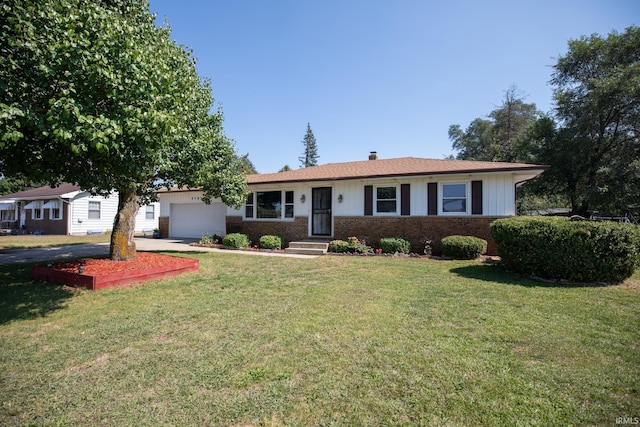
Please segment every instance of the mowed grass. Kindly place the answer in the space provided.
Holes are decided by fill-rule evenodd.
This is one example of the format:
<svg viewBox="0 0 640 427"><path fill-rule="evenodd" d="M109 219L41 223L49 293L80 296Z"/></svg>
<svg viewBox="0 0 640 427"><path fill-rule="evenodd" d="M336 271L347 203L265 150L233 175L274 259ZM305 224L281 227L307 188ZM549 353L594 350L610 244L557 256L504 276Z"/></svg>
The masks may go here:
<svg viewBox="0 0 640 427"><path fill-rule="evenodd" d="M110 242L110 234L99 234L97 235L16 235L0 236L0 250L13 249L19 249L45 247L68 245L106 243Z"/></svg>
<svg viewBox="0 0 640 427"><path fill-rule="evenodd" d="M482 262L327 256L311 260L231 254L188 254L200 259L200 271L132 287L91 292L30 281L28 266L0 266L0 425L98 425L102 426L213 425L512 425L615 425L617 417L640 417L640 276L625 284L607 287L563 286L516 278Z"/></svg>

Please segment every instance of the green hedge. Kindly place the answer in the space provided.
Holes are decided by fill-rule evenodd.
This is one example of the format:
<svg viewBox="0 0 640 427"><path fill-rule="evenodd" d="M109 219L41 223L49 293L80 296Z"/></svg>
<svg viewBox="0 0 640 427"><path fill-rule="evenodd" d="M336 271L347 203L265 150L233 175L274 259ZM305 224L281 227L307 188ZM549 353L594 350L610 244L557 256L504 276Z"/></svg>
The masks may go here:
<svg viewBox="0 0 640 427"><path fill-rule="evenodd" d="M487 252L487 241L476 237L470 236L453 235L445 237L441 241L443 255L455 259L475 259Z"/></svg>
<svg viewBox="0 0 640 427"><path fill-rule="evenodd" d="M385 253L401 253L408 254L411 249L411 244L409 240L405 238L397 237L389 237L380 239L380 246L384 254Z"/></svg>
<svg viewBox="0 0 640 427"><path fill-rule="evenodd" d="M523 217L496 220L490 225L491 234L498 246L498 252L505 267L514 272L556 279L565 279L578 282L619 282L631 276L640 264L640 227L630 224L609 222L571 221L567 218Z"/></svg>
<svg viewBox="0 0 640 427"><path fill-rule="evenodd" d="M328 249L329 252L338 253L344 253L348 252L349 248L349 242L342 240L332 240L334 241L330 241Z"/></svg>
<svg viewBox="0 0 640 427"><path fill-rule="evenodd" d="M334 240L329 243L328 252L337 253L349 253L368 254L373 253L373 249L365 244L361 242L355 237L349 237L349 241L339 240Z"/></svg>
<svg viewBox="0 0 640 427"><path fill-rule="evenodd" d="M243 248L249 246L250 242L249 238L246 234L236 233L230 233L225 236L222 241L223 245L234 248Z"/></svg>
<svg viewBox="0 0 640 427"><path fill-rule="evenodd" d="M260 237L259 244L260 248L267 249L274 249L281 250L284 244L284 240L282 237L275 235L265 235Z"/></svg>

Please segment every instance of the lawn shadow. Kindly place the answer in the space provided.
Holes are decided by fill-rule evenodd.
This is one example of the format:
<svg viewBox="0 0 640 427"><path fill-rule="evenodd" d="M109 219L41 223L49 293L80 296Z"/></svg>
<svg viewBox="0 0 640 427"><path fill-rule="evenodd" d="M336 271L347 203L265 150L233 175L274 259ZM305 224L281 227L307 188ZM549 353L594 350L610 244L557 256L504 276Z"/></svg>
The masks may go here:
<svg viewBox="0 0 640 427"><path fill-rule="evenodd" d="M14 320L25 320L45 316L66 306L66 302L75 295L77 291L60 284L41 282L36 282L31 279L31 270L32 264L14 264L12 265L0 265L0 324L4 324Z"/></svg>
<svg viewBox="0 0 640 427"><path fill-rule="evenodd" d="M471 265L463 267L453 268L449 271L462 277L496 283L521 286L532 288L536 287L557 288L572 288L595 287L602 287L611 286L617 284L591 283L579 283L564 281L558 281L526 277L514 274L507 271L499 265L493 264L482 264L480 265Z"/></svg>

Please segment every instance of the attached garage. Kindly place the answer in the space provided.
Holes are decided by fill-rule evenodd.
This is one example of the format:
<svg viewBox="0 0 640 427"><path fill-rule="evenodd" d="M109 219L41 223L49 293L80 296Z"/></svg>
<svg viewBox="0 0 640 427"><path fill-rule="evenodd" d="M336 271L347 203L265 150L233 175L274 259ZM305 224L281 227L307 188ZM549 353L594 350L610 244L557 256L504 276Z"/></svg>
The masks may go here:
<svg viewBox="0 0 640 427"><path fill-rule="evenodd" d="M225 204L221 202L213 202L208 205L201 202L196 203L170 203L169 237L176 238L200 238L205 234L213 235L216 234L222 236L226 234L226 220L227 208Z"/></svg>

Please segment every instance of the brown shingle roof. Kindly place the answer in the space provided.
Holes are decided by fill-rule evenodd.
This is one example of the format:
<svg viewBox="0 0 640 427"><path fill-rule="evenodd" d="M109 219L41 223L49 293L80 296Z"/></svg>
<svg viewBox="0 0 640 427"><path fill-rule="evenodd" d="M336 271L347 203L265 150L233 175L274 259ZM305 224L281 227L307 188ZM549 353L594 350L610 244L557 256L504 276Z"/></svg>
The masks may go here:
<svg viewBox="0 0 640 427"><path fill-rule="evenodd" d="M0 196L0 199L9 199L32 198L53 198L70 192L80 191L80 187L72 184L61 184L60 186L53 188L49 186L45 186L22 191L11 194Z"/></svg>
<svg viewBox="0 0 640 427"><path fill-rule="evenodd" d="M533 171L546 171L546 166L518 163L492 162L404 157L405 158L382 159L337 163L333 163L290 171L275 173L247 175L247 184L296 182L355 179L406 176L419 176L470 173Z"/></svg>

